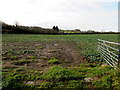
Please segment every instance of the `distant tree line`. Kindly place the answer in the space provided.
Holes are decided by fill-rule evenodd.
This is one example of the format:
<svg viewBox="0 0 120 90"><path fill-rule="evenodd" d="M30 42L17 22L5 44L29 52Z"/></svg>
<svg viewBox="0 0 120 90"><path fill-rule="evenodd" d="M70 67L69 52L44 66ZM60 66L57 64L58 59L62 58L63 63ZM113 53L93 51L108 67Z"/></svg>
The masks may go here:
<svg viewBox="0 0 120 90"><path fill-rule="evenodd" d="M58 27L54 29L43 28L34 26L34 27L25 26L15 25L9 25L5 23L2 23L2 33L6 33L15 34L58 34L59 32L59 31Z"/></svg>
<svg viewBox="0 0 120 90"><path fill-rule="evenodd" d="M59 26L53 26L53 28L51 29L38 27L34 26L34 27L29 26L31 27L27 26L22 26L15 24L17 25L9 25L5 23L2 23L2 33L18 34L64 34L62 35L71 34L118 34L119 33L120 35L120 32L110 32L112 31L108 32L97 32L93 30L81 31L80 29L70 30L61 30L57 27Z"/></svg>
<svg viewBox="0 0 120 90"><path fill-rule="evenodd" d="M74 30L61 30L65 33L63 34L120 34L120 32L111 32L113 31L105 32L100 32L92 30L82 31L80 29L76 29Z"/></svg>

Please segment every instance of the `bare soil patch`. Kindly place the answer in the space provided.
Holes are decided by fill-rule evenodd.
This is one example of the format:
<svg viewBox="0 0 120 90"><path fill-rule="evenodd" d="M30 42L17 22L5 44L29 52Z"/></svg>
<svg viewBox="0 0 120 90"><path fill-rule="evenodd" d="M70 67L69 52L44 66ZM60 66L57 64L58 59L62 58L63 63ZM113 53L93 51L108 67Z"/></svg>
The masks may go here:
<svg viewBox="0 0 120 90"><path fill-rule="evenodd" d="M14 66L23 66L27 67L26 66L32 69L35 68L33 69L41 70L45 70L50 66L52 66L52 64L47 63L48 59L49 61L51 57L55 57L57 59L61 62L59 65L66 66L74 66L78 65L82 62L84 61L82 56L80 54L75 47L76 47L76 43L71 42L59 41L52 41L48 42L13 42L15 43L11 42L3 42L3 52L2 54L3 58L3 62L7 62L9 59L9 63L12 62L10 63ZM21 62L22 60L26 60L26 62ZM32 61L28 60L30 59L34 61Z"/></svg>

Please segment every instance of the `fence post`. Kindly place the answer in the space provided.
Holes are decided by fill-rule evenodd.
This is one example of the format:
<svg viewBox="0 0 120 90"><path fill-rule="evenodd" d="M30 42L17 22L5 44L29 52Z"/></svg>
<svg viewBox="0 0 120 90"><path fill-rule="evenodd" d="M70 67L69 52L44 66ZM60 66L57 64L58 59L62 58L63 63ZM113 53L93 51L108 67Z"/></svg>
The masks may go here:
<svg viewBox="0 0 120 90"><path fill-rule="evenodd" d="M118 61L118 66L120 69L120 50L119 48L119 52Z"/></svg>
<svg viewBox="0 0 120 90"><path fill-rule="evenodd" d="M98 39L98 41L102 41L97 43L99 43L98 52L100 49L100 53L101 55L108 64L116 69L117 68L119 68L120 70L120 48L119 49L120 44L120 43L116 43L103 40ZM116 48L109 46L111 45L106 45L109 44L118 45L119 50L118 48L117 50ZM118 52L117 53L116 55L113 51L112 53L113 50ZM101 50L100 48L101 46ZM110 48L110 49L109 50L109 48Z"/></svg>

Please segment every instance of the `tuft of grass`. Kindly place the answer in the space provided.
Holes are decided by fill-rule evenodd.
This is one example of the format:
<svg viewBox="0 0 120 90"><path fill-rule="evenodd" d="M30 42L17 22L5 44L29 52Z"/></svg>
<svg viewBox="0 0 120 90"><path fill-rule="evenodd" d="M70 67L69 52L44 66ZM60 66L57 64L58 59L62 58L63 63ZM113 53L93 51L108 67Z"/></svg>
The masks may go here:
<svg viewBox="0 0 120 90"><path fill-rule="evenodd" d="M43 56L40 58L46 60L50 58Z"/></svg>
<svg viewBox="0 0 120 90"><path fill-rule="evenodd" d="M83 88L83 80L78 81L76 80L71 80L67 83L69 84L65 87L70 88L75 88L73 89L78 88Z"/></svg>
<svg viewBox="0 0 120 90"><path fill-rule="evenodd" d="M5 57L2 57L2 60L7 60L9 58Z"/></svg>
<svg viewBox="0 0 120 90"><path fill-rule="evenodd" d="M26 90L30 90L34 88L35 90L35 86L33 85L27 85L22 83L22 81L26 79L24 74L17 74L13 73L13 74L9 76L5 79L3 80L2 85L2 89L5 90L18 90L16 89L21 90L24 88Z"/></svg>
<svg viewBox="0 0 120 90"><path fill-rule="evenodd" d="M24 60L13 61L12 63L16 65L21 65L28 64L32 62L36 62L38 61L33 59L31 60L22 59Z"/></svg>
<svg viewBox="0 0 120 90"><path fill-rule="evenodd" d="M113 68L109 66L104 66L106 67L96 67L92 69L90 69L92 70L87 72L89 72L88 76L103 76L109 73L109 71L113 69Z"/></svg>
<svg viewBox="0 0 120 90"><path fill-rule="evenodd" d="M48 71L41 76L41 80L42 79L53 81L57 80L60 81L68 80L75 79L82 79L83 77L80 73L74 70L70 69L63 68L62 66L53 66L48 70L50 71Z"/></svg>
<svg viewBox="0 0 120 90"><path fill-rule="evenodd" d="M48 51L51 53L53 53L57 52L59 51L53 49L53 50Z"/></svg>
<svg viewBox="0 0 120 90"><path fill-rule="evenodd" d="M56 85L51 82L45 82L38 85L41 85L37 88L52 88Z"/></svg>
<svg viewBox="0 0 120 90"><path fill-rule="evenodd" d="M28 56L27 59L36 59L36 56Z"/></svg>
<svg viewBox="0 0 120 90"><path fill-rule="evenodd" d="M40 49L44 49L44 47L42 46L37 47Z"/></svg>
<svg viewBox="0 0 120 90"><path fill-rule="evenodd" d="M9 50L7 51L1 54L6 55L18 54L18 52L13 50Z"/></svg>
<svg viewBox="0 0 120 90"><path fill-rule="evenodd" d="M90 63L82 63L78 66L83 67L88 67L89 69L89 67L93 68L94 67L98 67L99 65L98 64Z"/></svg>
<svg viewBox="0 0 120 90"><path fill-rule="evenodd" d="M59 64L61 62L57 61L59 60L54 57L53 57L47 62L50 64Z"/></svg>
<svg viewBox="0 0 120 90"><path fill-rule="evenodd" d="M22 54L26 54L35 53L35 51L33 50L23 50L19 52Z"/></svg>
<svg viewBox="0 0 120 90"><path fill-rule="evenodd" d="M96 88L112 88L112 82L113 84L112 77L109 75L105 76L100 80L92 82L94 83L92 84L94 84Z"/></svg>
<svg viewBox="0 0 120 90"><path fill-rule="evenodd" d="M6 90L10 90L21 89L25 87L23 86L25 85L21 84L21 80L23 79L23 75L22 74L18 74L16 75L7 77L5 81L4 80L2 84L3 88L1 89Z"/></svg>
<svg viewBox="0 0 120 90"><path fill-rule="evenodd" d="M17 68L13 70L16 72L24 71L26 69L24 68Z"/></svg>
<svg viewBox="0 0 120 90"><path fill-rule="evenodd" d="M54 82L45 82L38 85L41 85L37 88L61 88L66 89L64 88L69 88L74 89L72 88L76 89L79 88L83 88L83 81L82 80L76 81L78 80L71 80L63 82L61 81L56 83Z"/></svg>
<svg viewBox="0 0 120 90"><path fill-rule="evenodd" d="M11 56L10 58L11 60L15 60L18 59L18 56Z"/></svg>

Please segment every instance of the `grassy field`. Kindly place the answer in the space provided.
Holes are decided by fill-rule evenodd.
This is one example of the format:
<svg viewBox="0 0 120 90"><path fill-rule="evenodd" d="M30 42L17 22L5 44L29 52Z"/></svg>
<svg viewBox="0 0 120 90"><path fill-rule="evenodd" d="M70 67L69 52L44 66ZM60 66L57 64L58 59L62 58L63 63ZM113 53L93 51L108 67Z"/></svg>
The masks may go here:
<svg viewBox="0 0 120 90"><path fill-rule="evenodd" d="M2 50L3 72L3 89L17 89L24 88L28 89L45 88L119 88L120 90L120 73L108 65L105 64L105 63L100 56L100 55L97 51L97 39L101 39L116 42L118 42L118 35L116 34L100 34L78 35L40 35L12 34L3 34L2 39Z"/></svg>

